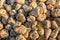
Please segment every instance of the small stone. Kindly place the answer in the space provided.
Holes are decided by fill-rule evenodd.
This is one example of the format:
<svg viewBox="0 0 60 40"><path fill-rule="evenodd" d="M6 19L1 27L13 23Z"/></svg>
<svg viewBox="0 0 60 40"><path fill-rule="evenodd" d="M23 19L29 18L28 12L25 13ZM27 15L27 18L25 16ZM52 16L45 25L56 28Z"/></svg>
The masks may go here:
<svg viewBox="0 0 60 40"><path fill-rule="evenodd" d="M1 21L3 24L7 24L7 19L4 17L2 17Z"/></svg>
<svg viewBox="0 0 60 40"><path fill-rule="evenodd" d="M22 23L20 21L16 21L14 25L17 26L21 26Z"/></svg>
<svg viewBox="0 0 60 40"><path fill-rule="evenodd" d="M22 14L24 13L19 13L16 15L16 19L23 23L24 21L25 23L25 19L26 20L24 15Z"/></svg>
<svg viewBox="0 0 60 40"><path fill-rule="evenodd" d="M60 9L54 9L53 11L52 9L51 15L54 17L60 17Z"/></svg>
<svg viewBox="0 0 60 40"><path fill-rule="evenodd" d="M46 3L40 2L38 4L40 11L40 13L42 13L46 14L47 12L47 8L45 4Z"/></svg>
<svg viewBox="0 0 60 40"><path fill-rule="evenodd" d="M37 8L33 9L29 14L30 15L34 15L32 16L38 17L40 9L39 8L38 6Z"/></svg>
<svg viewBox="0 0 60 40"><path fill-rule="evenodd" d="M11 5L5 4L4 5L5 8L8 12L11 11L12 8Z"/></svg>
<svg viewBox="0 0 60 40"><path fill-rule="evenodd" d="M16 27L15 30L15 32L22 34L25 34L27 32L27 28L23 25L19 26L21 27Z"/></svg>
<svg viewBox="0 0 60 40"><path fill-rule="evenodd" d="M36 20L34 16L29 16L28 15L27 20L28 22L32 21L31 22Z"/></svg>
<svg viewBox="0 0 60 40"><path fill-rule="evenodd" d="M32 23L30 22L26 22L24 25L27 27L31 27L32 25Z"/></svg>
<svg viewBox="0 0 60 40"><path fill-rule="evenodd" d="M16 32L14 30L10 30L10 36L16 36Z"/></svg>
<svg viewBox="0 0 60 40"><path fill-rule="evenodd" d="M30 37L29 36L29 33L31 29L32 28L27 28L27 32L24 34L22 35L26 38Z"/></svg>
<svg viewBox="0 0 60 40"><path fill-rule="evenodd" d="M37 25L37 21L33 21L35 22L26 22L24 25L27 27L32 28L32 30L37 30L36 25Z"/></svg>
<svg viewBox="0 0 60 40"><path fill-rule="evenodd" d="M24 9L20 9L19 8L18 13L20 13L24 14L24 12L25 14Z"/></svg>
<svg viewBox="0 0 60 40"><path fill-rule="evenodd" d="M17 0L15 1L19 4L24 4L25 2L25 0Z"/></svg>
<svg viewBox="0 0 60 40"><path fill-rule="evenodd" d="M50 29L49 28L51 27L51 23L50 20L45 20L43 24L44 28Z"/></svg>
<svg viewBox="0 0 60 40"><path fill-rule="evenodd" d="M47 0L46 4L48 4L55 5L56 1L57 0Z"/></svg>
<svg viewBox="0 0 60 40"><path fill-rule="evenodd" d="M37 3L33 1L33 2L30 3L30 5L32 8L36 8L37 7Z"/></svg>
<svg viewBox="0 0 60 40"><path fill-rule="evenodd" d="M12 5L13 5L15 1L16 0L11 0L13 1L10 0L11 6Z"/></svg>
<svg viewBox="0 0 60 40"><path fill-rule="evenodd" d="M46 18L46 14L39 14L37 18L38 21L44 21Z"/></svg>
<svg viewBox="0 0 60 40"><path fill-rule="evenodd" d="M50 4L48 5L47 6L48 11L49 10L53 10L54 8L54 6Z"/></svg>
<svg viewBox="0 0 60 40"><path fill-rule="evenodd" d="M36 40L39 36L37 32L38 31L34 31L30 33L30 38L34 40Z"/></svg>
<svg viewBox="0 0 60 40"><path fill-rule="evenodd" d="M19 10L20 7L21 9L21 5L19 4L17 4L15 8L15 10Z"/></svg>
<svg viewBox="0 0 60 40"><path fill-rule="evenodd" d="M56 21L52 21L52 28L58 28L58 25Z"/></svg>
<svg viewBox="0 0 60 40"><path fill-rule="evenodd" d="M16 10L11 10L10 12L9 10L9 15L12 16L14 16L16 14Z"/></svg>
<svg viewBox="0 0 60 40"><path fill-rule="evenodd" d="M39 32L37 33L41 36L45 35L44 34L44 29L40 29L36 31Z"/></svg>
<svg viewBox="0 0 60 40"><path fill-rule="evenodd" d="M0 8L3 7L5 0L0 0Z"/></svg>
<svg viewBox="0 0 60 40"><path fill-rule="evenodd" d="M8 24L4 27L6 28L4 29L11 30L11 25L9 24Z"/></svg>
<svg viewBox="0 0 60 40"><path fill-rule="evenodd" d="M9 36L8 32L4 29L0 32L0 34L1 38L5 38Z"/></svg>
<svg viewBox="0 0 60 40"><path fill-rule="evenodd" d="M59 28L55 28L57 29L53 30L50 36L52 38L56 38L59 32Z"/></svg>
<svg viewBox="0 0 60 40"><path fill-rule="evenodd" d="M15 20L11 17L8 18L8 23L11 24L15 24Z"/></svg>
<svg viewBox="0 0 60 40"><path fill-rule="evenodd" d="M48 39L52 31L51 29L45 29L45 35L46 39Z"/></svg>
<svg viewBox="0 0 60 40"><path fill-rule="evenodd" d="M28 12L32 10L32 7L31 7L27 5L23 5L23 8L25 12Z"/></svg>
<svg viewBox="0 0 60 40"><path fill-rule="evenodd" d="M32 22L32 30L37 30L36 24L37 26L37 21L33 21L35 22Z"/></svg>
<svg viewBox="0 0 60 40"><path fill-rule="evenodd" d="M16 40L26 40L26 38L22 35L20 35L16 37Z"/></svg>
<svg viewBox="0 0 60 40"><path fill-rule="evenodd" d="M40 36L44 35L44 29L41 23L38 22L36 26L38 29L37 31Z"/></svg>
<svg viewBox="0 0 60 40"><path fill-rule="evenodd" d="M0 30L2 30L3 29L3 25L0 21Z"/></svg>
<svg viewBox="0 0 60 40"><path fill-rule="evenodd" d="M9 16L8 15L6 10L4 9L0 9L0 16L5 17L7 20Z"/></svg>

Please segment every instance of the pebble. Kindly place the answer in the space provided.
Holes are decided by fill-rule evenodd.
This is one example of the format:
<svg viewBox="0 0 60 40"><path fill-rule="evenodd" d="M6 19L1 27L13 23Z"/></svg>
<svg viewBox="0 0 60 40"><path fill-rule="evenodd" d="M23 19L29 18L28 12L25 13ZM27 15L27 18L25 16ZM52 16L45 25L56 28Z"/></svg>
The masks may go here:
<svg viewBox="0 0 60 40"><path fill-rule="evenodd" d="M34 40L36 40L39 36L37 32L38 31L34 31L30 33L30 38Z"/></svg>

